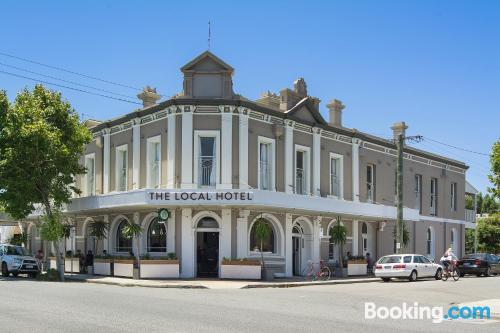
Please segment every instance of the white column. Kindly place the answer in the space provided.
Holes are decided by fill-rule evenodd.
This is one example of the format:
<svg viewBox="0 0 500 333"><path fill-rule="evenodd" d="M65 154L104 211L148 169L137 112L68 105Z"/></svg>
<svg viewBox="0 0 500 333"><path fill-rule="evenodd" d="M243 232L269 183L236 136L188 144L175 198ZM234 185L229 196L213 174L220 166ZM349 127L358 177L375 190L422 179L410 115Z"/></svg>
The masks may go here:
<svg viewBox="0 0 500 333"><path fill-rule="evenodd" d="M313 220L313 245L312 258L313 262L318 263L319 263L320 259L320 229L322 217L315 217Z"/></svg>
<svg viewBox="0 0 500 333"><path fill-rule="evenodd" d="M285 276L288 277L292 277L293 275L293 263L292 242L292 225L293 221L292 218L292 214L286 212L285 217L285 272Z"/></svg>
<svg viewBox="0 0 500 333"><path fill-rule="evenodd" d="M167 221L167 252L170 253L172 252L175 253L175 227L176 211L177 210L174 209L170 210L170 216L168 220Z"/></svg>
<svg viewBox="0 0 500 333"><path fill-rule="evenodd" d="M220 188L225 189L232 189L232 144L233 140L232 135L232 124L233 116L231 112L223 112L221 116L221 147L220 151L221 155L220 162L221 160L221 181Z"/></svg>
<svg viewBox="0 0 500 333"><path fill-rule="evenodd" d="M358 222L357 220L353 220L352 223L352 256L357 256L358 254L358 242L359 238L358 231Z"/></svg>
<svg viewBox="0 0 500 333"><path fill-rule="evenodd" d="M133 181L132 187L134 190L140 188L140 158L141 154L140 149L140 142L141 138L140 129L140 119L136 118L132 129L133 131L133 146L132 144L133 150L132 154L133 156L133 171L132 175L133 177Z"/></svg>
<svg viewBox="0 0 500 333"><path fill-rule="evenodd" d="M241 110L239 114L239 188L244 189L248 188L248 138L249 122L248 115L245 110Z"/></svg>
<svg viewBox="0 0 500 333"><path fill-rule="evenodd" d="M248 243L248 218L250 211L248 210L239 210L239 216L237 219L237 258L246 258L248 255L249 246Z"/></svg>
<svg viewBox="0 0 500 333"><path fill-rule="evenodd" d="M194 276L195 251L194 236L194 230L192 226L192 208L182 208L181 229L181 278L193 278Z"/></svg>
<svg viewBox="0 0 500 333"><path fill-rule="evenodd" d="M284 163L285 167L285 193L294 193L293 170L294 161L293 160L293 121L285 121L284 130L284 155L285 159Z"/></svg>
<svg viewBox="0 0 500 333"><path fill-rule="evenodd" d="M219 255L220 263L223 257L231 258L231 209L222 209L221 212L222 217L222 221L220 237L220 250Z"/></svg>
<svg viewBox="0 0 500 333"><path fill-rule="evenodd" d="M190 189L194 188L193 179L193 113L189 110L185 110L182 114L182 151L181 164L182 168L181 173L181 188L186 189Z"/></svg>
<svg viewBox="0 0 500 333"><path fill-rule="evenodd" d="M359 164L359 152L360 140L353 137L352 142L352 196L353 196L352 200L355 201L359 201L360 185Z"/></svg>
<svg viewBox="0 0 500 333"><path fill-rule="evenodd" d="M137 241L140 244L142 244L141 239L143 237L139 237L139 239L137 239L134 237L132 241L132 250L134 253L135 254L140 256L143 253L139 252L138 254L136 253L137 249ZM140 225L140 214L137 212L136 211L133 215L133 223L139 225ZM140 245L139 246L140 251L142 250L142 246Z"/></svg>
<svg viewBox="0 0 500 333"><path fill-rule="evenodd" d="M313 187L311 193L317 196L320 196L320 187L321 171L320 167L321 163L321 128L313 128L313 158L312 179L313 177L312 185Z"/></svg>
<svg viewBox="0 0 500 333"><path fill-rule="evenodd" d="M175 176L175 165L176 135L176 113L170 113L167 118L167 188L171 189L175 188L176 181Z"/></svg>
<svg viewBox="0 0 500 333"><path fill-rule="evenodd" d="M108 225L109 230L108 228L107 236L103 240L103 249L105 249L106 250L108 254L110 254L110 250L109 237L110 237L109 232L111 231L109 223L109 215L104 215L103 218L103 222Z"/></svg>
<svg viewBox="0 0 500 333"><path fill-rule="evenodd" d="M105 131L103 135L103 194L109 193L110 189L110 136L109 129L105 129Z"/></svg>

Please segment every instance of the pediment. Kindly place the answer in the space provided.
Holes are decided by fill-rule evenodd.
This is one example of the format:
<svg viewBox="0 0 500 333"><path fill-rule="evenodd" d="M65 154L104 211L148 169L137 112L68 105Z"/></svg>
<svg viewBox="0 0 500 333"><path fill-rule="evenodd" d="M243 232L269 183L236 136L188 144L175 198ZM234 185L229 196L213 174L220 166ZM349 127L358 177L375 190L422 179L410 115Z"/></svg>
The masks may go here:
<svg viewBox="0 0 500 333"><path fill-rule="evenodd" d="M321 115L315 108L312 104L311 100L309 98L305 98L302 100L290 110L286 111L286 114L290 117L306 123L313 124L325 124L327 123Z"/></svg>
<svg viewBox="0 0 500 333"><path fill-rule="evenodd" d="M188 71L201 72L228 72L232 73L234 70L232 67L216 56L208 51L206 51L201 54L189 62L181 68L182 72Z"/></svg>

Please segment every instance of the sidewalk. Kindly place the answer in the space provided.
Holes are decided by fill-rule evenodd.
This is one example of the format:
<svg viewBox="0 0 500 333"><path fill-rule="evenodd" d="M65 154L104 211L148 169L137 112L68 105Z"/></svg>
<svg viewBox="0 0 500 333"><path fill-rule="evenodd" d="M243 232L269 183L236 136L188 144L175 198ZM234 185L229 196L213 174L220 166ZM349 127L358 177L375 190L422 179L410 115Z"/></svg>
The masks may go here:
<svg viewBox="0 0 500 333"><path fill-rule="evenodd" d="M277 279L273 281L224 280L218 279L194 279L172 280L150 280L146 279L136 280L127 278L100 276L81 274L65 274L66 280L110 285L115 285L125 287L173 288L196 289L240 289L263 288L286 288L306 286L329 285L341 284L364 283L379 281L379 279L374 277L359 277L339 279L334 279L327 281L305 281L301 279Z"/></svg>

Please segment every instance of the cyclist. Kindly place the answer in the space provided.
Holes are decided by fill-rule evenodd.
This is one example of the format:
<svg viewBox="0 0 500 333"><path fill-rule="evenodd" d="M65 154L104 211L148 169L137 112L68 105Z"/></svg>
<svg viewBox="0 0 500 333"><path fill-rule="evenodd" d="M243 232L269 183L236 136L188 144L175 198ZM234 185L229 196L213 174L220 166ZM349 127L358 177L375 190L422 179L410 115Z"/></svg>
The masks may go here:
<svg viewBox="0 0 500 333"><path fill-rule="evenodd" d="M459 260L453 252L452 248L450 247L443 255L440 260L441 265L442 265L447 271L450 264L451 264L453 260Z"/></svg>

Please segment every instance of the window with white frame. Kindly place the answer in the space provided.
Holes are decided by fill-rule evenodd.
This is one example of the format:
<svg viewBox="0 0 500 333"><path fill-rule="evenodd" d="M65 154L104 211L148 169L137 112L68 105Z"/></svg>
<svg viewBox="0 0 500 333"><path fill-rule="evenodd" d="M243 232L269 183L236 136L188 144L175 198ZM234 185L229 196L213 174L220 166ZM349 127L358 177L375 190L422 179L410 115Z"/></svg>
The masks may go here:
<svg viewBox="0 0 500 333"><path fill-rule="evenodd" d="M116 148L116 164L115 162L116 170L116 182L115 186L117 191L126 191L128 186L127 187L128 171L128 145L123 145Z"/></svg>
<svg viewBox="0 0 500 333"><path fill-rule="evenodd" d="M258 136L258 152L259 156L258 167L258 188L262 190L275 190L275 163L274 159L275 145L275 141L276 140Z"/></svg>
<svg viewBox="0 0 500 333"><path fill-rule="evenodd" d="M309 181L310 173L309 160L310 148L304 146L296 145L295 152L295 194L309 194Z"/></svg>
<svg viewBox="0 0 500 333"><path fill-rule="evenodd" d="M219 148L220 150L219 131L195 131L195 163L197 163L194 169L194 174L195 178L198 182L198 186L204 188L213 188L220 183L219 171L220 159Z"/></svg>
<svg viewBox="0 0 500 333"><path fill-rule="evenodd" d="M437 178L431 178L430 198L430 215L436 216L437 214L437 186L438 186L437 182Z"/></svg>
<svg viewBox="0 0 500 333"><path fill-rule="evenodd" d="M457 184L456 182L452 182L451 184L451 188L450 192L451 196L451 203L450 208L451 206L451 211L457 211Z"/></svg>
<svg viewBox="0 0 500 333"><path fill-rule="evenodd" d="M371 164L367 164L366 175L366 180L367 198L367 202L373 203L375 200L375 166Z"/></svg>
<svg viewBox="0 0 500 333"><path fill-rule="evenodd" d="M330 195L337 198L343 198L343 156L339 154L330 153Z"/></svg>
<svg viewBox="0 0 500 333"><path fill-rule="evenodd" d="M414 190L415 194L415 209L418 209L421 214L422 210L421 208L422 204L422 176L418 174L416 174L415 177L415 186Z"/></svg>
<svg viewBox="0 0 500 333"><path fill-rule="evenodd" d="M95 154L93 153L85 156L85 163L86 173L84 176L84 195L87 196L91 196L95 195L95 186L96 188L95 181Z"/></svg>
<svg viewBox="0 0 500 333"><path fill-rule="evenodd" d="M159 188L161 183L161 136L155 136L147 139L147 188Z"/></svg>

